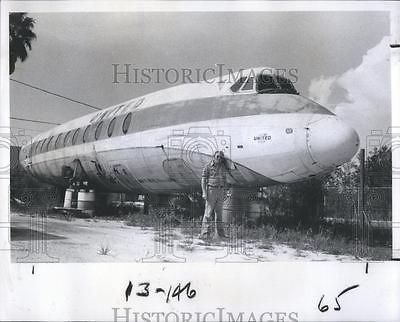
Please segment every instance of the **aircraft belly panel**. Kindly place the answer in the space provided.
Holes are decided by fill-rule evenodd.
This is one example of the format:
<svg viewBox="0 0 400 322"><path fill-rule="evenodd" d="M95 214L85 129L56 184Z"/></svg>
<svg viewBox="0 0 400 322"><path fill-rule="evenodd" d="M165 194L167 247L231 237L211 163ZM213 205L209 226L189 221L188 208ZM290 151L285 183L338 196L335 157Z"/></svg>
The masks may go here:
<svg viewBox="0 0 400 322"><path fill-rule="evenodd" d="M135 167L137 169L136 174L141 185L150 191L160 191L168 189L176 190L180 190L182 187L170 177L163 167L163 161L167 158L164 149L159 147L154 148L144 148L140 149L142 157L142 166L139 170Z"/></svg>
<svg viewBox="0 0 400 322"><path fill-rule="evenodd" d="M109 178L115 183L119 185L125 190L143 190L151 192L163 191L167 189L178 190L182 188L172 180L164 170L162 166L165 156L161 148L126 148L122 149L118 149L108 152L103 152L99 153L99 158L105 166Z"/></svg>

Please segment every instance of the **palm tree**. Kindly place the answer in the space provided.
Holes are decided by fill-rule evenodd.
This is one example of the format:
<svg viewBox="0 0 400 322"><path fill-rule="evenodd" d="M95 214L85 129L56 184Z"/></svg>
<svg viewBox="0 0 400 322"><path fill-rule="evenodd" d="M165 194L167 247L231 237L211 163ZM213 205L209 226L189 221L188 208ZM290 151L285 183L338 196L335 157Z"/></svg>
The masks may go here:
<svg viewBox="0 0 400 322"><path fill-rule="evenodd" d="M10 13L9 18L9 73L10 75L14 72L17 59L19 59L23 62L28 57L27 48L31 49L31 41L36 39L36 34L32 30L34 26L35 20L27 16L26 17L26 13L19 12L17 13Z"/></svg>

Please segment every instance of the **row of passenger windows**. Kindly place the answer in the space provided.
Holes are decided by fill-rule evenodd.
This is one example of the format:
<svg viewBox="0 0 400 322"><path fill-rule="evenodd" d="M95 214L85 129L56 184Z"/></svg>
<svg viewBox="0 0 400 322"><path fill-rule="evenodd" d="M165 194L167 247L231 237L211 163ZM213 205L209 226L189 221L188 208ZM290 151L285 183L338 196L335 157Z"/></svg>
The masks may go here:
<svg viewBox="0 0 400 322"><path fill-rule="evenodd" d="M69 146L74 145L85 143L95 140L99 140L101 136L103 127L105 127L105 121L101 119L100 123L87 125L85 128L80 128L72 130L67 132L61 133L55 136L33 143L31 151L32 155L34 155L61 148ZM130 128L132 117L132 113L128 113L124 118L121 126L122 134L126 134ZM117 120L117 117L113 117L109 123L107 129L107 137L111 137L115 132ZM94 136L92 139L91 134L94 130Z"/></svg>
<svg viewBox="0 0 400 322"><path fill-rule="evenodd" d="M101 111L94 116L90 121L90 123L94 123L99 122L106 118L109 118L123 114L129 110L138 108L144 101L146 99L143 97L139 99L136 99L126 104L122 104L113 108L114 109L109 109L105 111Z"/></svg>

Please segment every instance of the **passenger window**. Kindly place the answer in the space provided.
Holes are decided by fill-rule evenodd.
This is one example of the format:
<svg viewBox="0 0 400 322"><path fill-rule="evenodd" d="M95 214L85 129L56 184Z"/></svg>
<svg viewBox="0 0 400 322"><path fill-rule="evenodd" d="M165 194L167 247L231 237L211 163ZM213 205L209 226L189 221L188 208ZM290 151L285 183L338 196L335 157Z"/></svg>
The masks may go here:
<svg viewBox="0 0 400 322"><path fill-rule="evenodd" d="M47 147L46 151L50 151L51 150L51 146L53 138L53 136L51 137L50 138L47 144Z"/></svg>
<svg viewBox="0 0 400 322"><path fill-rule="evenodd" d="M67 146L69 137L71 133L71 131L70 131L68 132L67 132L64 138L64 147L66 147Z"/></svg>
<svg viewBox="0 0 400 322"><path fill-rule="evenodd" d="M32 155L35 155L36 151L35 150L36 146L36 142L35 141L32 145L31 151Z"/></svg>
<svg viewBox="0 0 400 322"><path fill-rule="evenodd" d="M78 134L79 136L79 130L80 132L79 128L77 129L76 129L73 135L72 141L72 145L75 145L77 140Z"/></svg>
<svg viewBox="0 0 400 322"><path fill-rule="evenodd" d="M140 99L134 103L133 108L137 108L144 102L145 98L142 98Z"/></svg>
<svg viewBox="0 0 400 322"><path fill-rule="evenodd" d="M55 145L56 149L61 148L62 146L62 139L63 133L60 133L57 138L56 141Z"/></svg>
<svg viewBox="0 0 400 322"><path fill-rule="evenodd" d="M128 131L130 126L132 115L132 113L128 113L123 122L123 124L122 128L123 134L126 134Z"/></svg>
<svg viewBox="0 0 400 322"><path fill-rule="evenodd" d="M95 140L98 140L101 134L102 126L103 126L103 122L100 122L97 126L97 127L95 131Z"/></svg>
<svg viewBox="0 0 400 322"><path fill-rule="evenodd" d="M90 123L97 122L98 122L104 119L105 116L110 112L112 111L107 110L105 111L101 111L96 114L90 121Z"/></svg>
<svg viewBox="0 0 400 322"><path fill-rule="evenodd" d="M56 139L55 142L55 143L54 145L56 150L58 147L59 142L61 134L59 134Z"/></svg>
<svg viewBox="0 0 400 322"><path fill-rule="evenodd" d="M233 92L237 92L241 87L245 81L246 81L247 77L241 77L236 83L231 86L231 91Z"/></svg>
<svg viewBox="0 0 400 322"><path fill-rule="evenodd" d="M120 105L114 108L109 115L109 117L117 115L120 110L124 105L122 105L124 104Z"/></svg>
<svg viewBox="0 0 400 322"><path fill-rule="evenodd" d="M109 112L110 111L105 111L100 117L97 121L102 121L106 116Z"/></svg>
<svg viewBox="0 0 400 322"><path fill-rule="evenodd" d="M38 152L40 155L42 147L44 142L44 140L41 140L39 145L38 148Z"/></svg>
<svg viewBox="0 0 400 322"><path fill-rule="evenodd" d="M113 133L115 125L116 120L115 116L111 121L108 127L108 133L107 131L108 137L111 137Z"/></svg>
<svg viewBox="0 0 400 322"><path fill-rule="evenodd" d="M38 154L40 150L39 150L41 143L41 141L38 141L36 146L35 151L36 153L34 154Z"/></svg>
<svg viewBox="0 0 400 322"><path fill-rule="evenodd" d="M41 153L46 152L44 151L45 145L45 143L47 139L46 139L42 141L41 148Z"/></svg>
<svg viewBox="0 0 400 322"><path fill-rule="evenodd" d="M83 141L84 143L89 141L89 139L90 127L92 126L88 125L85 130L83 136Z"/></svg>
<svg viewBox="0 0 400 322"><path fill-rule="evenodd" d="M90 121L90 123L94 122L101 114L103 112L100 112L96 113L96 114Z"/></svg>

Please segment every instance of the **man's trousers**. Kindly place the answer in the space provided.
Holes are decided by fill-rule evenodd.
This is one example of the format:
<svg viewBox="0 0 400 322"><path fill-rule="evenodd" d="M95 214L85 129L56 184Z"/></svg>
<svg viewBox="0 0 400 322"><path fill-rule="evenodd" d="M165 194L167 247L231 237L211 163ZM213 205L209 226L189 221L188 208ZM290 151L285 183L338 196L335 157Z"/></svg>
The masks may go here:
<svg viewBox="0 0 400 322"><path fill-rule="evenodd" d="M215 222L214 230L215 228L217 233L220 237L224 236L224 230L222 220L222 214L225 191L223 187L216 187L208 186L207 192L207 196L202 224L201 236L203 237L211 235L212 231L213 223L213 218Z"/></svg>

